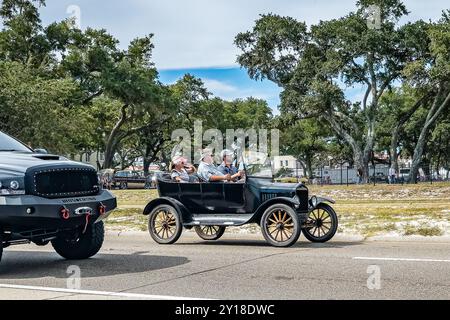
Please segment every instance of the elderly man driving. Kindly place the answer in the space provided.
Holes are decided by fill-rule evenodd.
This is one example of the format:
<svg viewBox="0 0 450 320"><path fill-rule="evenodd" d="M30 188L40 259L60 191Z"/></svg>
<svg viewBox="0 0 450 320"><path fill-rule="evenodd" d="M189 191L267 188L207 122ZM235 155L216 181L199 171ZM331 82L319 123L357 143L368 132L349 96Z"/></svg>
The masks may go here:
<svg viewBox="0 0 450 320"><path fill-rule="evenodd" d="M238 170L233 164L233 162L234 152L226 149L221 152L221 158L223 161L221 165L217 167L218 170L224 174L230 174L232 179L230 180L235 181L243 176L243 172Z"/></svg>

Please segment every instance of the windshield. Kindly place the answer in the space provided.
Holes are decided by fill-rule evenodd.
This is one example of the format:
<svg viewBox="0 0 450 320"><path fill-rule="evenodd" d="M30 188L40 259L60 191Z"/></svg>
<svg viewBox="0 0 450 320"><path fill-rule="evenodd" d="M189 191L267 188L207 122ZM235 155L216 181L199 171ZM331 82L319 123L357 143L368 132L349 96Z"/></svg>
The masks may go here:
<svg viewBox="0 0 450 320"><path fill-rule="evenodd" d="M30 152L32 152L32 150L13 138L1 132L0 133L0 152L9 151Z"/></svg>
<svg viewBox="0 0 450 320"><path fill-rule="evenodd" d="M258 177L273 178L273 169L271 160L266 154L258 152L253 152L248 154L244 159L246 167L247 175L253 177Z"/></svg>

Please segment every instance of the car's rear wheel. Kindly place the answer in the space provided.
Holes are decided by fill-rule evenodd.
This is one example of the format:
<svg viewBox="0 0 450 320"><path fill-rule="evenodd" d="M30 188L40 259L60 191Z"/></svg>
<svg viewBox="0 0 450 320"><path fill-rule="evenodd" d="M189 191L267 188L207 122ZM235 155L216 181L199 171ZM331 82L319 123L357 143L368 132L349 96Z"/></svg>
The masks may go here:
<svg viewBox="0 0 450 320"><path fill-rule="evenodd" d="M226 227L220 226L195 226L195 230L198 236L204 240L206 240L211 241L220 239L223 235L226 229Z"/></svg>
<svg viewBox="0 0 450 320"><path fill-rule="evenodd" d="M262 233L266 241L273 246L280 247L288 247L296 243L301 233L299 219L295 210L290 206L283 204L275 204L268 208L263 214L260 225L261 227Z"/></svg>
<svg viewBox="0 0 450 320"><path fill-rule="evenodd" d="M338 227L338 220L337 215L333 208L327 204L321 203L314 210L310 212L307 222L308 225L312 225L314 226L303 229L303 233L308 240L312 242L324 243L332 239L336 232Z"/></svg>
<svg viewBox="0 0 450 320"><path fill-rule="evenodd" d="M120 185L120 189L124 190L128 189L128 183L126 182L121 182Z"/></svg>
<svg viewBox="0 0 450 320"><path fill-rule="evenodd" d="M154 241L160 244L172 244L176 242L181 235L182 231L182 225L181 218L177 210L173 206L169 205L159 205L153 209L149 215L149 224L148 226L149 232Z"/></svg>
<svg viewBox="0 0 450 320"><path fill-rule="evenodd" d="M88 226L85 233L79 233L77 237L68 234L62 235L51 241L53 247L58 254L64 258L70 260L80 260L89 258L98 253L102 246L104 239L104 225L102 221Z"/></svg>

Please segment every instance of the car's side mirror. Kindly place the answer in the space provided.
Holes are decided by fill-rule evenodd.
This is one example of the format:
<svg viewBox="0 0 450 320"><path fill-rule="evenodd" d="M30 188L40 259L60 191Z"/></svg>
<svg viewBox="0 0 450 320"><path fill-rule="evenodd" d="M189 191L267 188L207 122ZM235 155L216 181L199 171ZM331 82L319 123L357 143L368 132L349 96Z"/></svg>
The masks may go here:
<svg viewBox="0 0 450 320"><path fill-rule="evenodd" d="M40 148L38 149L34 149L34 153L43 154L48 154L48 151L46 149Z"/></svg>

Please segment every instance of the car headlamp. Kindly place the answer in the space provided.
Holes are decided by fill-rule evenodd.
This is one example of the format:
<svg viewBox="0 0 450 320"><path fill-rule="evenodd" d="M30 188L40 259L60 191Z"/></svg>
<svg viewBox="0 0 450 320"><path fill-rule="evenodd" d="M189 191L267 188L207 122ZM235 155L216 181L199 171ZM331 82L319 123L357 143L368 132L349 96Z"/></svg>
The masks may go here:
<svg viewBox="0 0 450 320"><path fill-rule="evenodd" d="M25 192L24 179L15 177L13 178L8 178L0 177L0 195L21 195L25 194Z"/></svg>
<svg viewBox="0 0 450 320"><path fill-rule="evenodd" d="M318 200L316 196L312 196L310 200L312 206L315 207L317 206L318 202Z"/></svg>
<svg viewBox="0 0 450 320"><path fill-rule="evenodd" d="M16 180L12 180L10 183L10 188L13 190L18 190L20 186L18 181Z"/></svg>

